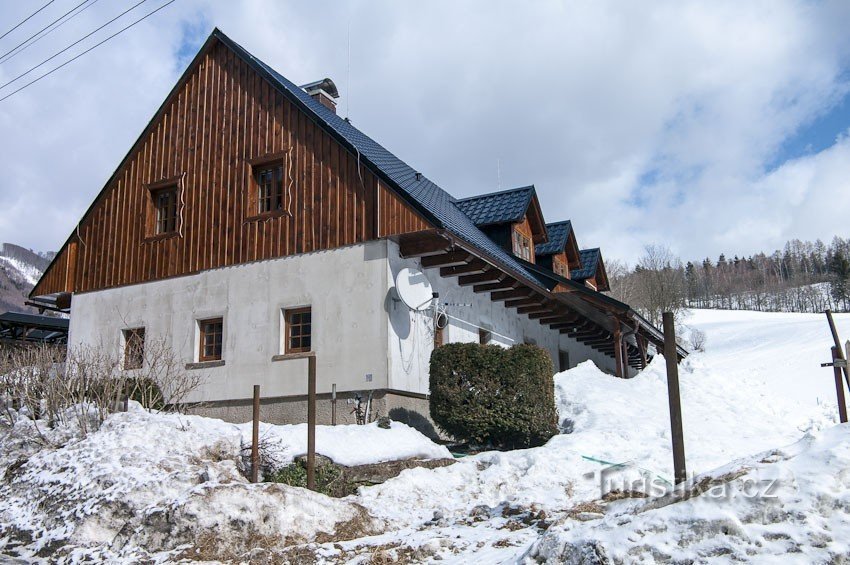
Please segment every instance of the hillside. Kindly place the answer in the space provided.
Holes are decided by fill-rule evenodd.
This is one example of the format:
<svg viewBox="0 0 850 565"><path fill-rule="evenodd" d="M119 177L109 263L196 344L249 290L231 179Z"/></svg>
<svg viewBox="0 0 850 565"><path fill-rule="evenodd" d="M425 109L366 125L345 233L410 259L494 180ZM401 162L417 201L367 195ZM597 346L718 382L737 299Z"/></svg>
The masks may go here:
<svg viewBox="0 0 850 565"><path fill-rule="evenodd" d="M238 471L249 428L211 419L150 414L138 409L112 416L100 431L56 449L37 449L23 440L32 429L24 418L8 435L0 431L0 529L13 534L0 540L0 553L27 559L39 555L127 563L192 555L192 559L316 562L409 562L486 563L762 562L780 559L797 563L838 562L850 551L850 490L850 425L837 425L833 372L818 365L828 357L830 336L824 315L696 311L684 323L707 333L706 352L692 354L680 367L686 457L691 481L678 495L664 492L673 474L664 361L659 356L633 380L621 380L602 373L589 361L556 376L556 396L562 433L540 448L476 454L441 469L414 469L344 499L332 499L300 489L269 484L250 485ZM320 427L317 451L340 459L353 453L361 461L387 459L389 449L401 458L413 451L438 458L441 450L416 433L394 424L392 431L358 426ZM304 426L264 426L264 435L285 448L287 462L303 448ZM842 338L850 338L850 314L836 316Z"/></svg>
<svg viewBox="0 0 850 565"><path fill-rule="evenodd" d="M0 313L8 311L36 311L29 307L25 306L26 297L50 262L50 255L43 255L16 245L8 243L0 243Z"/></svg>

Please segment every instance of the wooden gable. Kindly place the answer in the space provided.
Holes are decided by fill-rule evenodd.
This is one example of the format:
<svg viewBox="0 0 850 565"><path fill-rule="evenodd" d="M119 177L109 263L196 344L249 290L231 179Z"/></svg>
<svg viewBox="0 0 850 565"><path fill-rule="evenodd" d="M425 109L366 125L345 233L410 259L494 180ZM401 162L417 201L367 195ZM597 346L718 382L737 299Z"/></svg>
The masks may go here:
<svg viewBox="0 0 850 565"><path fill-rule="evenodd" d="M427 229L432 226L307 114L255 70L252 64L212 35L77 226L30 295L37 296L61 292L84 292L180 276L220 267L333 248L397 234ZM277 159L283 164L286 180L285 209L273 214L257 214L253 164L266 159ZM171 183L179 190L176 232L157 236L151 232L153 207L150 188Z"/></svg>

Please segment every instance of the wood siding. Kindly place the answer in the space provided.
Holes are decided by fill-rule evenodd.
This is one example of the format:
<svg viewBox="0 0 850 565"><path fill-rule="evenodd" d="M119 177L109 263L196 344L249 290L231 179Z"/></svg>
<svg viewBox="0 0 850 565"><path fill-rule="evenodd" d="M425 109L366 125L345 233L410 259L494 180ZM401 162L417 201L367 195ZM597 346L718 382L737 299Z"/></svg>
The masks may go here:
<svg viewBox="0 0 850 565"><path fill-rule="evenodd" d="M409 231L428 229L430 225L378 179L350 153L225 45L216 41L193 63L171 97L145 131L32 293L37 296L62 291L84 292L190 274L209 269L343 246ZM263 157L282 154L286 183L291 188L285 199L288 213L258 216L252 191L256 189L251 163ZM151 232L153 205L148 187L171 179L177 184L179 197L178 231L174 234L154 237ZM70 250L77 241L76 254Z"/></svg>

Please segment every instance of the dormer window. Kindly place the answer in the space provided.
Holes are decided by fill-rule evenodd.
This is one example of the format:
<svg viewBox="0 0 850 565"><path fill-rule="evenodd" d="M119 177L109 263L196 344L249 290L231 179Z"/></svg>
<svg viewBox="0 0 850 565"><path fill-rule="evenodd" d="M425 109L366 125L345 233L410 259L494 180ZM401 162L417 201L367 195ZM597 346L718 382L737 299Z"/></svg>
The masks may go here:
<svg viewBox="0 0 850 565"><path fill-rule="evenodd" d="M276 212L283 210L283 165L279 162L275 164L271 164L255 167L255 175L257 187L257 198L258 208L257 213L262 214Z"/></svg>
<svg viewBox="0 0 850 565"><path fill-rule="evenodd" d="M515 230L513 233L513 247L514 255L520 258L530 262L532 261L531 245L531 241L529 237Z"/></svg>
<svg viewBox="0 0 850 565"><path fill-rule="evenodd" d="M552 270L558 275L565 278L570 278L569 270L567 264L557 258L553 259Z"/></svg>

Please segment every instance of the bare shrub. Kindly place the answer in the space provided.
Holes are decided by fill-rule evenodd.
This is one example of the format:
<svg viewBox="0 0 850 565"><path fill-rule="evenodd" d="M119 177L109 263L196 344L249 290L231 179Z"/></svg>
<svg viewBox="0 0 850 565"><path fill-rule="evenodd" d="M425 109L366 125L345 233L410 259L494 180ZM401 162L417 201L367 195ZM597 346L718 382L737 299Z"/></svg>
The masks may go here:
<svg viewBox="0 0 850 565"><path fill-rule="evenodd" d="M0 358L0 422L11 427L19 417L27 417L33 422L36 432L44 443L49 443L44 428L52 429L58 426L73 426L83 436L98 429L111 413L123 410L127 399L135 400L149 410L179 411L183 409L185 400L203 382L203 375L187 371L164 340L153 340L144 350L144 361L140 369L124 370L122 358L102 347L82 346L65 354L60 348L45 346L37 346L13 350Z"/></svg>
<svg viewBox="0 0 850 565"><path fill-rule="evenodd" d="M691 349L696 351L703 352L705 351L705 346L707 338L705 332L696 328L691 328L689 334L688 341Z"/></svg>

